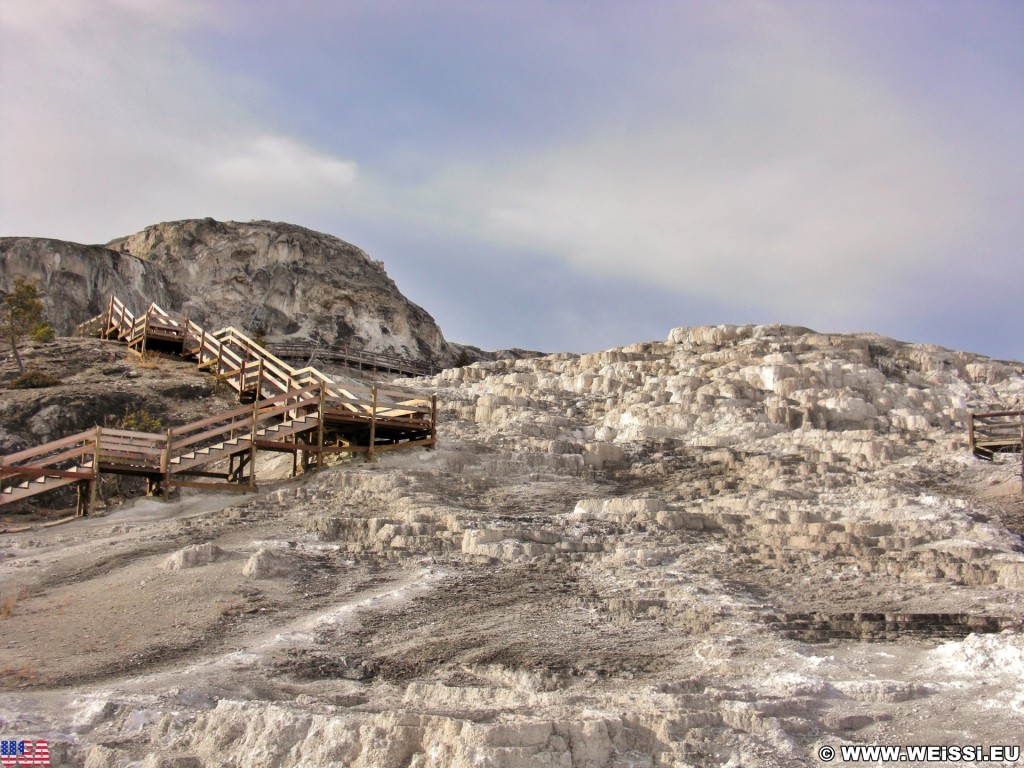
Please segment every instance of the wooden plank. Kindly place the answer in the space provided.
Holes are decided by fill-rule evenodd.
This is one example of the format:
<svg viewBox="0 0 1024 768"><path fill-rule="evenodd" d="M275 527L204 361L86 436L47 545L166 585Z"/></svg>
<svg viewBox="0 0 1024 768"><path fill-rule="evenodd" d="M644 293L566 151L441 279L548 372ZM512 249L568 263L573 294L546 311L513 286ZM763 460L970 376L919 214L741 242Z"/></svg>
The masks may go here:
<svg viewBox="0 0 1024 768"><path fill-rule="evenodd" d="M156 455L162 452L164 441L135 441L125 438L109 438L103 437L100 443L102 450L149 453Z"/></svg>
<svg viewBox="0 0 1024 768"><path fill-rule="evenodd" d="M239 419L231 423L223 426L208 430L202 433L183 439L174 441L171 446L172 454L182 448L190 446L207 439L211 439L222 437L235 430L248 433L250 431L251 419Z"/></svg>
<svg viewBox="0 0 1024 768"><path fill-rule="evenodd" d="M163 440L165 436L161 434L118 429L103 427L101 433L105 436L109 435L119 437L145 438L158 441Z"/></svg>
<svg viewBox="0 0 1024 768"><path fill-rule="evenodd" d="M51 468L23 467L12 467L0 466L0 477L15 477L19 476L29 478L49 477L72 478L88 480L95 478L95 473L86 471L82 472L70 470L60 470Z"/></svg>
<svg viewBox="0 0 1024 768"><path fill-rule="evenodd" d="M189 424L172 428L173 435L182 435L187 433L219 422L228 420L244 414L247 415L251 412L251 407L246 405Z"/></svg>
<svg viewBox="0 0 1024 768"><path fill-rule="evenodd" d="M0 463L5 464L9 464L38 456L45 453L79 442L90 441L94 436L94 430L89 430L64 438L59 439L34 448L28 449L5 456L0 458Z"/></svg>

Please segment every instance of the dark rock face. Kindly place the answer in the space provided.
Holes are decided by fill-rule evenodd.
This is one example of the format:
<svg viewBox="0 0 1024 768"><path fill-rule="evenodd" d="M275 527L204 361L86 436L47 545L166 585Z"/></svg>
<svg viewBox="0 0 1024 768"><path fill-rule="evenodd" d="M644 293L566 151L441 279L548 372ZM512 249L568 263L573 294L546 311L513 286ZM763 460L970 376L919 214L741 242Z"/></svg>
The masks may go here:
<svg viewBox="0 0 1024 768"><path fill-rule="evenodd" d="M292 225L262 221L242 223L202 219L159 224L101 247L30 238L0 238L0 289L8 290L17 277L36 281L42 291L50 322L63 333L102 310L110 293L118 294L136 311L154 301L169 310L182 313L211 330L231 325L248 332L261 331L271 338L313 339L328 345L335 343L442 363L451 362L455 356L430 314L404 297L379 262L373 260L362 250L337 238Z"/></svg>

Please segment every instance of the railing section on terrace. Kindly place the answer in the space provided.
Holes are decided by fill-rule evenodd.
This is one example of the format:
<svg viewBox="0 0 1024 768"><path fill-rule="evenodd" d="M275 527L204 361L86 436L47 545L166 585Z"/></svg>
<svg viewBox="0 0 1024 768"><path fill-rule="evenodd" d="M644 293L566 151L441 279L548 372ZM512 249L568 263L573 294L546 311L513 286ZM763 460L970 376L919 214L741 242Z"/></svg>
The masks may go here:
<svg viewBox="0 0 1024 768"><path fill-rule="evenodd" d="M372 352L344 346L337 347L320 345L310 342L283 342L269 345L271 351L281 358L314 360L341 364L362 369L367 368L413 377L436 375L441 369L424 361L383 353Z"/></svg>
<svg viewBox="0 0 1024 768"><path fill-rule="evenodd" d="M1024 441L1024 410L1005 410L971 414L969 425L969 441L972 452L981 458L992 459L995 453L1010 452L1020 452Z"/></svg>

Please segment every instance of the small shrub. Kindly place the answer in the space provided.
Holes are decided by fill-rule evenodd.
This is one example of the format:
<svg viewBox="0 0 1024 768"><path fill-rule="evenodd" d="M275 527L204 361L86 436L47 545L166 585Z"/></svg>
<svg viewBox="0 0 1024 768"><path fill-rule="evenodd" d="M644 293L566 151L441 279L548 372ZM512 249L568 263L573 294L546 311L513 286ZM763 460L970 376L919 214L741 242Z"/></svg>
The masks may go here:
<svg viewBox="0 0 1024 768"><path fill-rule="evenodd" d="M258 345L262 347L266 345L266 327L261 323L256 323L250 327L249 331L250 338Z"/></svg>
<svg viewBox="0 0 1024 768"><path fill-rule="evenodd" d="M149 370L158 368L160 358L158 353L146 351L139 356L135 362L136 367Z"/></svg>
<svg viewBox="0 0 1024 768"><path fill-rule="evenodd" d="M43 388L57 385L61 383L61 380L46 373L38 370L30 369L21 374L10 383L9 387L13 389Z"/></svg>
<svg viewBox="0 0 1024 768"><path fill-rule="evenodd" d="M143 409L127 413L115 422L114 428L124 430L142 432L157 433L163 431L162 420L157 416L152 415L146 410Z"/></svg>
<svg viewBox="0 0 1024 768"><path fill-rule="evenodd" d="M0 594L0 619L11 616L18 601L20 595L16 592L4 593Z"/></svg>
<svg viewBox="0 0 1024 768"><path fill-rule="evenodd" d="M232 392L232 388L230 382L230 377L225 374L213 374L211 373L207 379L213 395L221 395Z"/></svg>
<svg viewBox="0 0 1024 768"><path fill-rule="evenodd" d="M56 334L55 329L48 323L44 322L36 326L31 330L30 335L33 341L39 343L48 343L54 341Z"/></svg>

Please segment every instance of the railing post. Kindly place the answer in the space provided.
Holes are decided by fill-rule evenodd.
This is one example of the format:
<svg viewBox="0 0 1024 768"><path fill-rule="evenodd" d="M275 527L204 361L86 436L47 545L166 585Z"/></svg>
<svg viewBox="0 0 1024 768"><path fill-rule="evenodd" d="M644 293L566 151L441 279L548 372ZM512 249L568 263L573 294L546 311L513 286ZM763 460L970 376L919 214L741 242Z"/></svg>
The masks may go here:
<svg viewBox="0 0 1024 768"><path fill-rule="evenodd" d="M145 354L148 338L148 334L150 314L148 310L145 315L143 326L143 333L141 349L141 353Z"/></svg>
<svg viewBox="0 0 1024 768"><path fill-rule="evenodd" d="M169 463L173 439L173 430L169 427L166 433L166 442L161 457L161 474L162 478L161 483L163 498L165 501L169 501L170 489L168 485L169 479Z"/></svg>
<svg viewBox="0 0 1024 768"><path fill-rule="evenodd" d="M325 411L325 389L322 383L319 389L318 424L318 435L317 444L318 448L317 461L317 469L322 468L324 439Z"/></svg>
<svg viewBox="0 0 1024 768"><path fill-rule="evenodd" d="M111 294L108 304L102 338L106 339L109 337L109 333L113 319L113 304L114 298Z"/></svg>
<svg viewBox="0 0 1024 768"><path fill-rule="evenodd" d="M256 448L255 444L257 437L257 424L259 408L259 399L257 398L253 404L252 423L250 441L249 464L249 487L254 489L256 484L255 469Z"/></svg>
<svg viewBox="0 0 1024 768"><path fill-rule="evenodd" d="M431 399L430 435L431 439L430 449L433 450L436 446L436 427L437 405L437 396L432 394Z"/></svg>
<svg viewBox="0 0 1024 768"><path fill-rule="evenodd" d="M84 511L83 516L88 515L95 507L100 479L100 467L101 449L102 429L98 425L95 432L93 466L93 479L90 487L88 503Z"/></svg>
<svg viewBox="0 0 1024 768"><path fill-rule="evenodd" d="M974 414L970 413L968 421L968 431L969 447L973 455L975 452L975 439Z"/></svg>
<svg viewBox="0 0 1024 768"><path fill-rule="evenodd" d="M376 433L377 401L377 386L371 387L371 420L368 451L368 462L375 462L375 450L374 452Z"/></svg>

